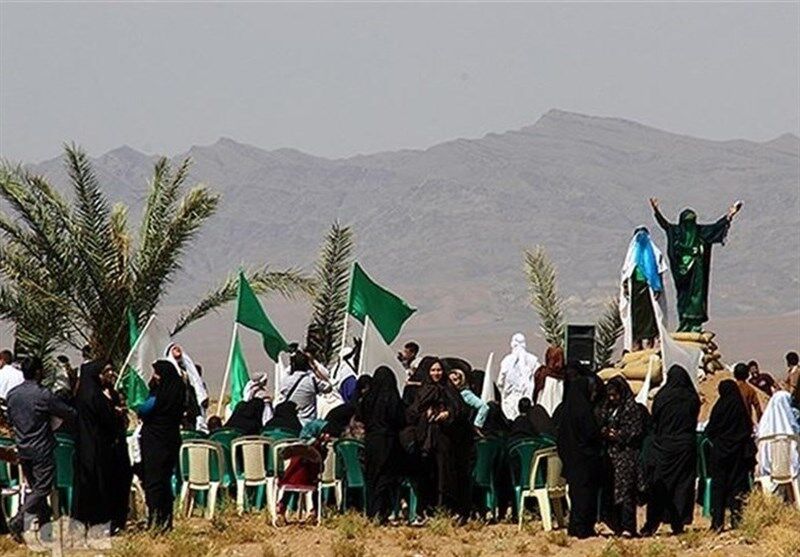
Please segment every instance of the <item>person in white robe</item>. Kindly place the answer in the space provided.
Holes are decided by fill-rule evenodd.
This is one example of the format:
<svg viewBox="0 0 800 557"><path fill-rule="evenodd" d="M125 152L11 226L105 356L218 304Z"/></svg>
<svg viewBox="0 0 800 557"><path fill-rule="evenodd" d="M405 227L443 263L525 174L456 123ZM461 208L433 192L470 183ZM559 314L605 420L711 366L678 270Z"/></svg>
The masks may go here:
<svg viewBox="0 0 800 557"><path fill-rule="evenodd" d="M208 427L206 421L206 409L209 402L209 398L206 386L191 357L182 347L176 343L170 343L165 350L166 359L172 363L179 372L188 386L193 389L199 409L199 413L196 419L195 427L197 431L208 433Z"/></svg>
<svg viewBox="0 0 800 557"><path fill-rule="evenodd" d="M534 373L539 367L539 361L537 357L526 350L526 339L522 333L516 333L511 337L511 353L505 356L501 362L499 374L497 380L497 385L501 393L501 406L504 414L511 421L519 415L518 404L520 399L526 397L532 400L534 387Z"/></svg>
<svg viewBox="0 0 800 557"><path fill-rule="evenodd" d="M660 307L662 316L667 317L664 274L669 270L667 260L652 240L647 227L641 226L636 228L628 248L621 272L619 302L619 310L624 329L624 349L630 351L652 346L653 340L659 336L657 319L652 304L654 299Z"/></svg>
<svg viewBox="0 0 800 557"><path fill-rule="evenodd" d="M800 423L792 405L791 396L788 392L780 390L771 397L759 422L757 428L756 438L758 443L758 449L756 478L769 490L774 491L778 487L771 482L770 477L773 467L773 459L777 456L772 454L770 445L762 440L777 435L784 435L795 436L800 434ZM796 441L791 441L788 453L792 477L797 478L800 473L800 454L798 445Z"/></svg>

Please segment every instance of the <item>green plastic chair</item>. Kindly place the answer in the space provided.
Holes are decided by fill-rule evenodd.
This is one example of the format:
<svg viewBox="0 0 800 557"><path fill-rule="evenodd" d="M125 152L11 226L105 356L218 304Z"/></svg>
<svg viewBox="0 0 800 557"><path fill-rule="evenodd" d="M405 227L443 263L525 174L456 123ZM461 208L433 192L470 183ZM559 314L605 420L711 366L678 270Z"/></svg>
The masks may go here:
<svg viewBox="0 0 800 557"><path fill-rule="evenodd" d="M62 513L69 515L72 508L72 501L74 482L74 471L75 443L72 436L64 434L56 434L56 446L54 452L56 468L54 496L55 500L53 505L54 509L59 515Z"/></svg>
<svg viewBox="0 0 800 557"><path fill-rule="evenodd" d="M476 458L472 473L472 480L474 486L484 491L485 495L485 507L492 512L492 516L496 519L498 514L496 489L495 480L495 471L502 454L504 446L503 441L499 439L487 438L483 439L479 439L476 444Z"/></svg>
<svg viewBox="0 0 800 557"><path fill-rule="evenodd" d="M20 468L6 461L0 461L0 502L3 506L0 512L4 512L5 516L12 516L16 514L21 500L21 486L20 479L21 473ZM14 447L15 443L13 439L6 437L0 437L0 446L7 447Z"/></svg>
<svg viewBox="0 0 800 557"><path fill-rule="evenodd" d="M519 466L518 471L511 465L511 471L512 483L515 495L513 501L515 511L519 513L520 500L522 491L529 488L531 484L530 479L531 465L535 452L542 449L549 448L555 445L554 441L551 437L545 436L539 436L531 440L525 440L512 443L508 448L509 462L516 460ZM535 479L534 487L539 488L544 486L545 482L544 476Z"/></svg>
<svg viewBox="0 0 800 557"><path fill-rule="evenodd" d="M295 432L281 428L264 428L261 433L262 436L269 438L276 441L299 438L299 434Z"/></svg>
<svg viewBox="0 0 800 557"><path fill-rule="evenodd" d="M223 447L226 464L223 481L222 485L227 487L235 485L235 479L233 475L233 467L231 459L231 445L234 439L242 436L241 432L233 428L222 428L212 433L208 439L218 443Z"/></svg>
<svg viewBox="0 0 800 557"><path fill-rule="evenodd" d="M191 430L182 430L180 431L182 441L198 439L206 439L207 435L199 431Z"/></svg>
<svg viewBox="0 0 800 557"><path fill-rule="evenodd" d="M394 506L394 510L395 516L399 516L400 512L400 504L401 492L407 490L408 494L408 514L407 519L410 524L417 519L418 497L416 491L412 482L408 478L404 478L400 485L400 491L398 491Z"/></svg>
<svg viewBox="0 0 800 557"><path fill-rule="evenodd" d="M697 443L698 458L697 467L698 478L699 482L703 482L703 494L702 515L705 517L711 517L711 497L712 479L708 471L708 460L710 457L710 451L713 443L706 436L698 436Z"/></svg>
<svg viewBox="0 0 800 557"><path fill-rule="evenodd" d="M337 470L344 470L343 509L347 510L348 491L352 489L360 491L365 512L366 510L367 493L365 477L361 459L364 449L364 444L360 441L353 439L339 439L334 444L334 450L338 458Z"/></svg>

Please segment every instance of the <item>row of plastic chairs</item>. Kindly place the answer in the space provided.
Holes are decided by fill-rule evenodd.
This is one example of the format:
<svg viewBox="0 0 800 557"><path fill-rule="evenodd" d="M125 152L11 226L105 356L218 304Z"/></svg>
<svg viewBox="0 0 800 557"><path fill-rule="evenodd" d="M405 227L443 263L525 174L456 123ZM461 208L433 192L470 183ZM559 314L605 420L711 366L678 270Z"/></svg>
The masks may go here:
<svg viewBox="0 0 800 557"><path fill-rule="evenodd" d="M191 515L196 501L207 496L205 515L208 519L213 517L219 489L232 487L235 482L237 511L243 513L248 506L248 492L256 489L256 506L260 508L265 492L267 505L274 523L277 515L277 504L286 492L299 493L301 506L304 501L307 510L313 506L313 492L318 493L317 520L321 520L323 491L334 489L337 508L346 505L347 490L359 489L365 502L366 485L358 457L364 446L360 442L347 439L335 441L329 449L323 462L319 480L313 486L293 485L281 485L279 480L285 469L285 462L289 456L302 453L311 458L320 456L306 441L273 430L265 432L267 436L242 436L233 431L223 439L213 435L208 438L193 436L183 441L180 451L181 508ZM337 472L337 460L343 461L342 479Z"/></svg>
<svg viewBox="0 0 800 557"><path fill-rule="evenodd" d="M555 440L548 436L540 436L533 439L516 442L507 447L502 439L480 439L476 444L476 459L472 474L473 485L484 492L484 506L497 518L498 508L495 471L504 465L510 466L514 495L513 502L521 530L524 517L525 501L534 498L538 504L544 530L548 531L552 529L552 516L554 512L558 525L563 525L565 516L565 508L563 504L567 497L566 483L561 475L562 465L555 447Z"/></svg>

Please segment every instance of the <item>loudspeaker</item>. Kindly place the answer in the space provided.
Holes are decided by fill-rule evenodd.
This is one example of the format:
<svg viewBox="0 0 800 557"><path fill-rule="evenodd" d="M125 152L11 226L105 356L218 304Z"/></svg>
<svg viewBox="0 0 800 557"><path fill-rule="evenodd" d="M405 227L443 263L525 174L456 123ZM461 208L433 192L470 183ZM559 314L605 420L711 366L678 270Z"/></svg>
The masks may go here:
<svg viewBox="0 0 800 557"><path fill-rule="evenodd" d="M595 363L595 325L577 325L571 324L566 326L565 335L565 357L568 365L577 365L583 367L587 367L593 370Z"/></svg>

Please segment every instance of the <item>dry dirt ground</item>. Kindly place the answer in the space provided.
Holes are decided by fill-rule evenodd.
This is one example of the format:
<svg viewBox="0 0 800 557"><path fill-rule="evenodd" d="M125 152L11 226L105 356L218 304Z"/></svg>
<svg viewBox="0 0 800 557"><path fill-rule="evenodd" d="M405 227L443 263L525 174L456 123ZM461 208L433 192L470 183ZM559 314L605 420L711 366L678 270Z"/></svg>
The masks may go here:
<svg viewBox="0 0 800 557"><path fill-rule="evenodd" d="M545 533L534 519L528 520L521 533L514 524L505 523L490 525L477 521L458 528L446 517L433 518L426 527L377 527L354 513L331 517L320 526L297 523L272 528L264 514L250 514L240 518L228 507L210 522L198 517L178 520L174 531L168 535L155 537L134 527L123 536L114 538L111 548L86 551L64 550L63 555L139 557L152 555L170 557L196 557L221 555L243 557L379 557L470 557L503 556L624 557L673 557L687 555L721 557L744 557L758 553L765 556L788 557L800 555L800 513L775 500L756 496L748 509L741 529L714 536L708 532L708 520L698 516L690 529L681 536L669 536L665 528L655 538L630 540L614 539L607 530L600 528L601 536L587 540L577 540L566 536L563 529ZM23 547L15 545L7 538L0 538L0 554L20 557L32 554Z"/></svg>

